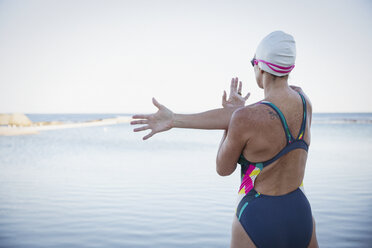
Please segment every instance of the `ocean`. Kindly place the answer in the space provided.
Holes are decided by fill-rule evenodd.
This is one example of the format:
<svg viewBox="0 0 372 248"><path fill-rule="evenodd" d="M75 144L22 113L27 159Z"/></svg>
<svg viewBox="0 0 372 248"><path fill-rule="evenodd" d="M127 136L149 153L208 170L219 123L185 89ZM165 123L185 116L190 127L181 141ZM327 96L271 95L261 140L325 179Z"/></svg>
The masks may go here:
<svg viewBox="0 0 372 248"><path fill-rule="evenodd" d="M170 248L177 247L229 247L232 221L234 214L238 189L240 184L240 169L227 177L218 176L215 169L215 160L222 131L191 130L175 129L154 136L146 141L141 140L146 132L134 133L129 123L116 125L45 131L35 135L0 137L0 247L38 247L127 247L131 248L150 247ZM305 191L311 205L316 224L319 247L372 247L372 113L362 114L313 114L312 140L309 152L304 182ZM58 121L73 122L115 117L121 114L49 114L40 115L32 114L28 117L33 121Z"/></svg>

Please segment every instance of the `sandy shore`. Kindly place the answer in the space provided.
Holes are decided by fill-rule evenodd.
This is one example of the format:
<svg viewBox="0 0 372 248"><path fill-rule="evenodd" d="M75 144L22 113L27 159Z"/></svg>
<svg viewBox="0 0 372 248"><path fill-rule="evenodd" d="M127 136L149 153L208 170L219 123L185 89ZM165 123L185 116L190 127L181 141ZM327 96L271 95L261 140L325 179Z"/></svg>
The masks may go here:
<svg viewBox="0 0 372 248"><path fill-rule="evenodd" d="M119 124L124 123L128 123L131 121L131 117L116 117L118 118L113 118L98 120L84 122L70 123L57 123L45 124L35 123L31 126L20 127L14 126L0 126L0 135L3 136L26 135L29 134L36 134L42 131L72 128L90 127L97 126L102 126Z"/></svg>

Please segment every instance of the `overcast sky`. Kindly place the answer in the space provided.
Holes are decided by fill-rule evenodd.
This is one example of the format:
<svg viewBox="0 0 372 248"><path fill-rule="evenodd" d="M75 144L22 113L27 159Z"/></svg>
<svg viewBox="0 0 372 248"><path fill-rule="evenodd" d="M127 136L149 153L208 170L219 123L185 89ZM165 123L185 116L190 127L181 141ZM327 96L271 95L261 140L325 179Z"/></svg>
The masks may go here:
<svg viewBox="0 0 372 248"><path fill-rule="evenodd" d="M25 0L0 0L0 112L49 113L128 113L153 112L155 108L150 101L154 95L159 102L178 112L197 112L220 107L223 90L229 88L231 77L238 76L243 82L243 94L248 89L251 93L250 104L263 98L263 91L256 86L253 70L249 62L262 38L274 30L282 30L293 35L297 43L297 56L296 67L291 74L290 83L301 86L310 98L315 112L372 112L371 86L372 82L372 1L274 1L209 1L177 1L135 0L131 1Z"/></svg>

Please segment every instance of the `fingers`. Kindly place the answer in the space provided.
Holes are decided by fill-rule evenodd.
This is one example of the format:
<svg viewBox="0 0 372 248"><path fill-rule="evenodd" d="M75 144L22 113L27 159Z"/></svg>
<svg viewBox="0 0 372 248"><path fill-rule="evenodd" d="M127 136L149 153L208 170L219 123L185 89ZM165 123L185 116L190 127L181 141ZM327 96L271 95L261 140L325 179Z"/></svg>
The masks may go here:
<svg viewBox="0 0 372 248"><path fill-rule="evenodd" d="M244 98L245 101L248 100L249 96L250 96L250 92L248 93L247 94Z"/></svg>
<svg viewBox="0 0 372 248"><path fill-rule="evenodd" d="M143 137L143 140L146 140L153 136L155 133L156 132L151 131L153 132L151 132L147 135Z"/></svg>
<svg viewBox="0 0 372 248"><path fill-rule="evenodd" d="M235 80L236 79L232 78L230 88L230 95L233 91L234 93L234 89L236 92Z"/></svg>
<svg viewBox="0 0 372 248"><path fill-rule="evenodd" d="M163 106L153 97L152 100L153 104L159 109Z"/></svg>
<svg viewBox="0 0 372 248"><path fill-rule="evenodd" d="M150 116L150 114L147 115L141 114L137 115L132 116L133 119L148 119Z"/></svg>
<svg viewBox="0 0 372 248"><path fill-rule="evenodd" d="M243 82L239 81L238 92L239 95L241 95L242 89L242 83Z"/></svg>
<svg viewBox="0 0 372 248"><path fill-rule="evenodd" d="M236 77L237 78L232 78L230 88L230 94L232 94L237 92L238 84L238 78Z"/></svg>
<svg viewBox="0 0 372 248"><path fill-rule="evenodd" d="M225 107L226 106L228 102L227 101L227 94L225 90L222 97L222 106Z"/></svg>
<svg viewBox="0 0 372 248"><path fill-rule="evenodd" d="M222 101L224 104L227 100L227 95L225 89L222 97Z"/></svg>
<svg viewBox="0 0 372 248"><path fill-rule="evenodd" d="M138 120L136 121L131 121L130 124L133 125L144 124L148 124L148 120Z"/></svg>
<svg viewBox="0 0 372 248"><path fill-rule="evenodd" d="M148 119L150 116L150 114L144 115L146 114L137 114L139 115L134 115L133 114L132 119Z"/></svg>
<svg viewBox="0 0 372 248"><path fill-rule="evenodd" d="M133 129L134 133L135 132L143 131L149 129L151 128L147 125L148 126L145 126Z"/></svg>

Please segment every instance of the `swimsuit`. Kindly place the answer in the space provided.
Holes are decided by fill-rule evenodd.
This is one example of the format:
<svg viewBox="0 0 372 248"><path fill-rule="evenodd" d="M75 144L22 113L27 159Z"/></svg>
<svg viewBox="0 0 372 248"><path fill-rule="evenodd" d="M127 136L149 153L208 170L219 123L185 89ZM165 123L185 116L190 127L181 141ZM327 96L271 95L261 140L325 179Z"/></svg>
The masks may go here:
<svg viewBox="0 0 372 248"><path fill-rule="evenodd" d="M238 162L241 166L241 185L239 189L239 199L236 214L238 219L249 236L257 247L307 247L311 239L313 226L311 209L308 201L303 191L303 183L296 190L284 195L276 196L272 196L261 194L254 189L254 183L257 176L263 169L284 155L295 149L303 149L308 152L308 144L303 140L306 126L306 99L300 94L303 104L303 109L304 113L301 128L298 136L295 140L290 132L285 118L281 111L273 103L266 101L262 101L258 104L264 104L274 109L279 116L285 132L287 143L285 147L276 155L271 159L264 162L260 162L254 163L250 162L241 154Z"/></svg>

